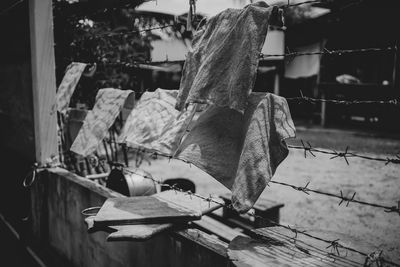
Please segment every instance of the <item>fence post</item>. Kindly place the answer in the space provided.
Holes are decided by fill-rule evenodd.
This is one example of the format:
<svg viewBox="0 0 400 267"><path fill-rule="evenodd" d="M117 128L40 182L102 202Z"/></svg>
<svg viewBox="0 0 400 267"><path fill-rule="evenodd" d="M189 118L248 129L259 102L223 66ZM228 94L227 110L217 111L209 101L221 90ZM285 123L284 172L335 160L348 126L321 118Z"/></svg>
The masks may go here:
<svg viewBox="0 0 400 267"><path fill-rule="evenodd" d="M52 4L52 0L29 0L29 11L31 55L32 77L32 89L35 144L36 162L43 165L50 157L58 155L57 136L56 105L55 107L56 93L55 60L54 51L53 21Z"/></svg>

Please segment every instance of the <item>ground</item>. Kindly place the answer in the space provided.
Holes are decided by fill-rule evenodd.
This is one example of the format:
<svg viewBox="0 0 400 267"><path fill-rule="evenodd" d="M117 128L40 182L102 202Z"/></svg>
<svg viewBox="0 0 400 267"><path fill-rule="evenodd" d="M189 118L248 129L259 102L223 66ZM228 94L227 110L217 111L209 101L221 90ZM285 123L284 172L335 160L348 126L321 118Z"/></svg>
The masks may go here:
<svg viewBox="0 0 400 267"><path fill-rule="evenodd" d="M384 250L384 254L400 264L400 214L383 212L383 209L350 203L347 208L345 203L339 206L339 200L325 196L313 194L308 195L280 185L272 184L264 190L262 197L286 204L281 210L281 223L293 225L301 229L305 229L316 234L327 232L341 239L342 244L353 247L365 252L371 252L375 250ZM342 190L345 196L350 196L356 191L356 199L391 206L396 205L400 198L400 165L391 164L385 165L385 163L350 157L348 166L343 158L330 159L330 155L318 154L313 158L310 154L304 159L304 152L299 150L290 150L289 156L278 168L273 180L290 183L295 185L304 186L308 181L310 188L316 189L337 194ZM301 139L309 141L316 147L329 149L344 150L348 145L351 151L361 152L366 155L387 157L395 155L400 152L400 140L395 136L387 136L387 134L369 133L362 131L337 130L312 127L297 127L297 138L287 143L294 144L299 144ZM211 177L195 167L177 160L156 159L149 164L145 162L140 167L148 171L157 179L164 179L182 177L195 181L197 192L206 196L210 194L215 196L228 191L225 187Z"/></svg>

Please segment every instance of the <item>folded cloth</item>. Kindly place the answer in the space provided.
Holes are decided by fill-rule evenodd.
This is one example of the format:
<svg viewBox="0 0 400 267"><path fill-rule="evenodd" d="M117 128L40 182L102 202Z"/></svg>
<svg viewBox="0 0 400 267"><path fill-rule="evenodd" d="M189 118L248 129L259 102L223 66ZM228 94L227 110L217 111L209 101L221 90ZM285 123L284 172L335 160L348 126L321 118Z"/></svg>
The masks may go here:
<svg viewBox="0 0 400 267"><path fill-rule="evenodd" d="M65 113L69 105L70 101L75 89L78 82L82 74L85 69L86 65L85 63L72 62L67 68L65 74L61 83L58 88L56 96L57 102L57 110L62 113Z"/></svg>
<svg viewBox="0 0 400 267"><path fill-rule="evenodd" d="M192 163L212 176L232 191L232 202L235 209L240 212L246 212L252 207L274 174L278 166L288 156L288 149L284 140L290 137L295 137L295 129L286 100L281 97L272 94L258 93L252 93L248 99L248 105L244 114L228 108L212 105L194 122L189 132L180 145L174 156Z"/></svg>
<svg viewBox="0 0 400 267"><path fill-rule="evenodd" d="M245 108L247 99L254 85L261 50L265 40L267 32L269 16L272 10L265 2L259 2L248 5L243 9L228 9L211 18L207 23L204 30L197 32L192 42L193 50L188 53L184 66L176 108L180 111L190 103L206 103L229 107L243 112Z"/></svg>
<svg viewBox="0 0 400 267"><path fill-rule="evenodd" d="M95 105L92 110L86 116L82 126L70 149L72 151L83 156L87 156L94 152L102 141L106 136L110 128L121 111L127 99L130 95L134 96L133 91L129 90L122 90L110 88L102 89L97 92Z"/></svg>
<svg viewBox="0 0 400 267"><path fill-rule="evenodd" d="M143 148L154 151L160 152L166 155L172 155L177 148L181 139L186 132L187 127L192 119L195 112L194 106L190 106L186 111L180 112L175 109L176 99L178 92L177 90L170 90L158 89L153 92L145 92L140 99L137 104L128 117L124 127L118 139L118 142L125 143L130 147Z"/></svg>

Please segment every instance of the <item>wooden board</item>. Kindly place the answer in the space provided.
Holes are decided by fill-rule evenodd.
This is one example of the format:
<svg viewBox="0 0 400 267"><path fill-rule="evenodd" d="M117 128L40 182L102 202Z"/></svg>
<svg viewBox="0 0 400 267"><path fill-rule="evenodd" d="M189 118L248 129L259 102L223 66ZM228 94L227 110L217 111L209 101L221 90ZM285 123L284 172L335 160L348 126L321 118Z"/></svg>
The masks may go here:
<svg viewBox="0 0 400 267"><path fill-rule="evenodd" d="M85 219L85 223L87 224L89 233L94 233L98 231L104 231L110 233L107 238L107 241L144 241L152 238L157 234L173 228L174 224L154 224L132 225L106 226L102 227L94 227L94 216L91 216Z"/></svg>
<svg viewBox="0 0 400 267"><path fill-rule="evenodd" d="M258 239L240 236L236 237L230 244L228 250L228 256L235 266L319 266L362 266L364 262L364 258L343 249L339 249L339 255L328 247L329 244L298 234L296 241L294 240L295 234L287 229L275 227L264 228L253 231L261 237ZM340 243L347 245L349 243Z"/></svg>
<svg viewBox="0 0 400 267"><path fill-rule="evenodd" d="M35 139L36 161L40 164L44 164L53 157L58 155L57 130L57 126L55 106L56 102L56 88L55 65L54 47L53 26L53 7L52 0L33 0L29 2L29 9L31 45L32 79L33 112L34 118Z"/></svg>
<svg viewBox="0 0 400 267"><path fill-rule="evenodd" d="M206 201L196 197L177 191L166 191L150 196L111 198L107 199L93 220L95 227L107 226L124 225L151 224L176 223L181 223L200 219L203 214L212 211L221 206L215 203Z"/></svg>
<svg viewBox="0 0 400 267"><path fill-rule="evenodd" d="M240 230L232 228L227 225L212 218L207 216L202 216L201 220L193 222L194 225L198 228L206 232L216 236L223 241L228 242L232 241L236 236L248 236L244 234L240 231Z"/></svg>

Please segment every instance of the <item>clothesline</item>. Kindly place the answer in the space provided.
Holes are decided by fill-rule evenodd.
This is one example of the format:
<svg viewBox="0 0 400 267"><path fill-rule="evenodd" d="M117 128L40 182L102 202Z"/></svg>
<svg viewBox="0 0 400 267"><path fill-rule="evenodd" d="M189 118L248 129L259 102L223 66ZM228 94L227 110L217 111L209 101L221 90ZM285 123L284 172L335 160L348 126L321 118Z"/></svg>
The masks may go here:
<svg viewBox="0 0 400 267"><path fill-rule="evenodd" d="M293 232L296 236L292 239L297 239L298 233L309 237L329 244L325 249L330 249L340 257L339 249L343 249L354 252L366 257L366 261L372 261L373 257L378 252L367 253L363 252L351 247L343 245L339 242L339 239L331 240L326 239L310 234L305 231L298 230L295 228L281 224L270 219L257 215L253 212L247 212L247 214L256 218L264 220L278 227L284 228ZM116 163L115 166L124 170L129 173L142 175L144 178L152 180L155 183L168 189L182 192L187 194L189 198L196 197L206 201L210 203L214 203L222 206L227 209L235 211L230 203L230 205L223 203L218 199L211 197L213 196L206 197L199 194L188 191L183 190L174 185L164 183L160 180L154 178L150 176L144 175L141 171L140 173L134 170L124 167L122 164ZM373 259L395 266L400 266L399 264L390 261L383 258L379 252L379 257Z"/></svg>

